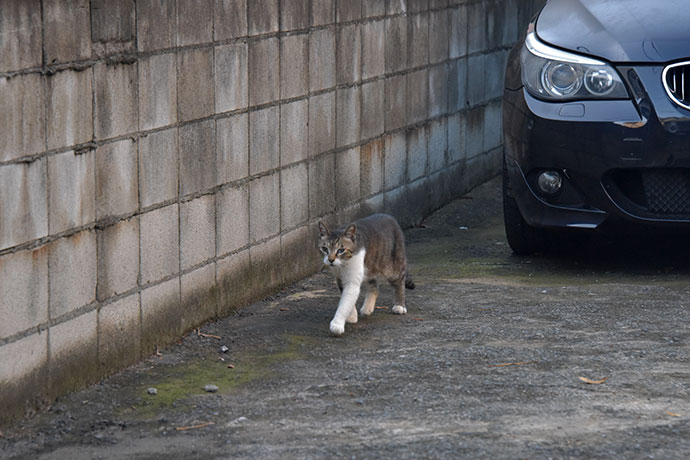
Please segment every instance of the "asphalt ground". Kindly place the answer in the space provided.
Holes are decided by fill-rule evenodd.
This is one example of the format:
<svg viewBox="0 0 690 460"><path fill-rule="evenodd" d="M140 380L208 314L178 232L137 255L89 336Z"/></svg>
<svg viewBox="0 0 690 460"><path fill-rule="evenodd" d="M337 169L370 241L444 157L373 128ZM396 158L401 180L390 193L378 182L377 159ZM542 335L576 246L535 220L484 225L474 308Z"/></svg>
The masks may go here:
<svg viewBox="0 0 690 460"><path fill-rule="evenodd" d="M408 292L407 316L392 315L392 289L384 286L374 314L352 325L338 338L329 335L329 323L338 302L338 290L326 270L224 319L206 325L154 356L95 385L60 399L47 411L1 431L1 458L58 459L373 458L490 458L494 459L601 458L688 458L690 448L690 258L686 239L654 234L641 235L581 236L566 245L555 240L552 254L523 257L512 256L503 232L499 180L494 180L455 201L406 232L409 266L418 288ZM205 385L216 385L217 392L205 392ZM314 257L320 259L315 236Z"/></svg>

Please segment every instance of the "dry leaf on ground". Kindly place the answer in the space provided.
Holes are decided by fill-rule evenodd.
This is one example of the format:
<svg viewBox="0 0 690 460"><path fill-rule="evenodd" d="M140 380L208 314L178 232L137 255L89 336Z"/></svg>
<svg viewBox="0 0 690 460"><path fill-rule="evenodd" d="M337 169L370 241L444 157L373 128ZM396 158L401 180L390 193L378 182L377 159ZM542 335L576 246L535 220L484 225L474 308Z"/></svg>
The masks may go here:
<svg viewBox="0 0 690 460"><path fill-rule="evenodd" d="M594 380L584 377L580 377L582 376L578 377L581 381L588 384L592 384L594 385L598 384L602 384L607 381L608 377L605 377L599 380Z"/></svg>

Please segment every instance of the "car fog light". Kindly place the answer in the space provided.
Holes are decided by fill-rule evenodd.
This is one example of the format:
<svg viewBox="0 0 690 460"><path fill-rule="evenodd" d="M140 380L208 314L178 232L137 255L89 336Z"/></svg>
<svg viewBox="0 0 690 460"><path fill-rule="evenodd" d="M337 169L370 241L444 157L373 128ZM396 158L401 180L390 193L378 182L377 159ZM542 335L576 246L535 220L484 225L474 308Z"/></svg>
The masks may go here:
<svg viewBox="0 0 690 460"><path fill-rule="evenodd" d="M561 189L562 183L562 178L560 173L556 171L545 171L538 175L537 183L540 191L545 194L552 195L556 193Z"/></svg>

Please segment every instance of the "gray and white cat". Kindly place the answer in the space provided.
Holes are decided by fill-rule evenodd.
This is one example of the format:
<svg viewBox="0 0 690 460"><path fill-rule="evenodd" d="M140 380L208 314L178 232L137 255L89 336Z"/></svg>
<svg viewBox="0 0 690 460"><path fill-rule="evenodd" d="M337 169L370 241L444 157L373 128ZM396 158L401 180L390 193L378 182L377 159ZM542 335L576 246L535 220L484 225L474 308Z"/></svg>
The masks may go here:
<svg viewBox="0 0 690 460"><path fill-rule="evenodd" d="M395 304L392 309L393 313L402 315L407 312L405 305L405 288L414 289L415 285L407 273L404 236L399 224L392 216L384 214L375 214L368 217L358 220L344 228L331 232L323 222L319 222L320 239L319 246L324 257L323 261L330 269L341 292L341 297L335 314L330 324L331 333L338 336L344 333L346 323L356 323L358 319L356 305L362 284L366 285L367 289L363 304L359 312L363 316L368 316L373 312L378 294L378 281L387 280L395 289Z"/></svg>

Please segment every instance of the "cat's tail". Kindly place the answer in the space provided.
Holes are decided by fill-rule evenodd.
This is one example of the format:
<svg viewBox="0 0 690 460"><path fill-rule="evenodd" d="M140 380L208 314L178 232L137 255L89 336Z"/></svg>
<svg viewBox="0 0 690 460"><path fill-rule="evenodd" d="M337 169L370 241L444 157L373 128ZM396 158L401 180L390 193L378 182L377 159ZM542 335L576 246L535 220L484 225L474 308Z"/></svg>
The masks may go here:
<svg viewBox="0 0 690 460"><path fill-rule="evenodd" d="M405 288L411 290L415 289L416 286L410 275L406 273L405 280Z"/></svg>

